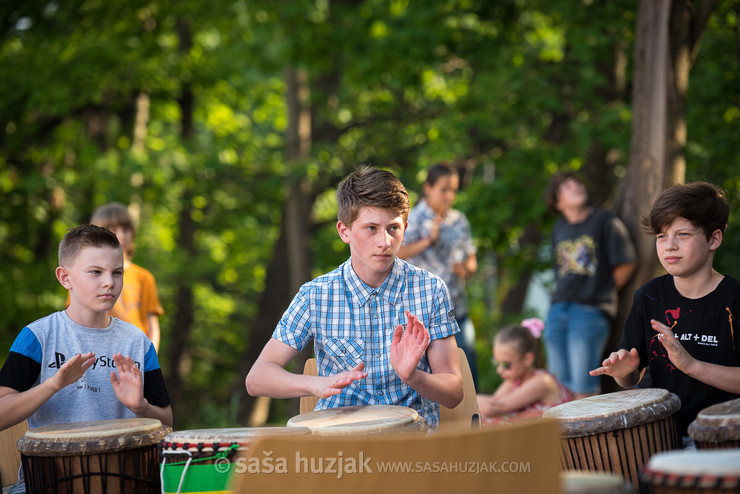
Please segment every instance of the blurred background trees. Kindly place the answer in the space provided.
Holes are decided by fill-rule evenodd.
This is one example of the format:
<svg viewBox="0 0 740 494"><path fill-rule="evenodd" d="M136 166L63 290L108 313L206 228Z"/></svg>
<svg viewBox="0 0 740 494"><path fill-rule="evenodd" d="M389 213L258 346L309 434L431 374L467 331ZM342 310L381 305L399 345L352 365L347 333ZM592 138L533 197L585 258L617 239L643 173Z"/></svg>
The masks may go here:
<svg viewBox="0 0 740 494"><path fill-rule="evenodd" d="M481 1L234 0L227 2L136 0L83 0L63 1L0 2L0 287L0 360L23 325L63 307L65 293L53 277L57 243L68 227L86 222L97 205L114 200L129 204L140 222L135 260L155 273L163 303L161 361L173 402L178 428L245 425L255 402L246 395L243 379L299 285L345 261L349 253L336 234L335 185L361 162L386 167L398 173L416 200L425 167L443 159L456 163L464 176L457 206L469 215L478 246L481 268L468 287L482 356L490 355L491 336L503 323L540 312L548 302L545 294L531 288L547 279L549 230L553 219L546 215L541 195L551 174L560 169L578 170L592 183L595 202L620 212L639 239L636 219L657 190L674 181L706 179L726 188L732 205L731 224L716 263L719 271L740 277L738 222L740 195L740 67L739 0L635 2L623 0ZM645 76L656 73L656 60L643 56L658 23L666 26L662 86ZM273 401L270 420L279 422L297 411L297 399ZM661 86L666 99L665 130L656 127L654 109ZM640 175L656 152L648 145L662 140L665 152L646 176ZM480 358L482 385L491 390L495 378L486 358ZM649 259L641 265L640 278L654 273ZM661 175L678 160L684 171Z"/></svg>

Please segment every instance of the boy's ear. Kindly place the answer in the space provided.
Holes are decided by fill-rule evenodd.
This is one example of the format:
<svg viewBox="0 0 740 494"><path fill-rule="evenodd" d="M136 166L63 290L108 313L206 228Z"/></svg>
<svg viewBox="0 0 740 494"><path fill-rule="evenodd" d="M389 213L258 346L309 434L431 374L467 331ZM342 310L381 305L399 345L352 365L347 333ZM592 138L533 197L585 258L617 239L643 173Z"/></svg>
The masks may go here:
<svg viewBox="0 0 740 494"><path fill-rule="evenodd" d="M337 230L340 237L342 241L348 244L349 244L350 238L348 230L350 229L343 223L344 222L339 221L337 223Z"/></svg>
<svg viewBox="0 0 740 494"><path fill-rule="evenodd" d="M62 266L58 266L56 269L55 274L58 280L63 287L68 290L72 287L69 279L69 274L66 268Z"/></svg>
<svg viewBox="0 0 740 494"><path fill-rule="evenodd" d="M723 232L717 228L711 235L709 241L709 246L710 250L717 250L721 244L723 239Z"/></svg>

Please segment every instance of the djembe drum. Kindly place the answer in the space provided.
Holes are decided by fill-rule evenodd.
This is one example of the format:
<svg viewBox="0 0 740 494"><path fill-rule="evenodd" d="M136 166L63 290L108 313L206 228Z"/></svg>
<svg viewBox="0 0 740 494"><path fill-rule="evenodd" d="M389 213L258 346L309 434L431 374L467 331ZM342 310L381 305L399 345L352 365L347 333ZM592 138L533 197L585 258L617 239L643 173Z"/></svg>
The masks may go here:
<svg viewBox="0 0 740 494"><path fill-rule="evenodd" d="M207 429L176 431L170 433L161 441L161 459L162 493L183 493L206 492L210 494L231 492L228 489L229 478L234 466L234 461L240 452L248 448L250 442L259 437L283 435L311 435L310 429L299 427L249 427L242 428Z"/></svg>
<svg viewBox="0 0 740 494"><path fill-rule="evenodd" d="M638 485L639 471L653 454L679 448L681 443L673 415L680 409L680 398L664 389L651 388L627 390L590 397L561 404L545 411L542 416L556 418L561 422L561 459L566 470L578 470L605 471L619 474L634 485Z"/></svg>
<svg viewBox="0 0 740 494"><path fill-rule="evenodd" d="M53 425L28 430L18 441L17 448L21 454L27 493L51 492L120 494L125 493L160 493L157 446L170 429L155 419L133 418L82 422Z"/></svg>
<svg viewBox="0 0 740 494"><path fill-rule="evenodd" d="M562 492L564 494L634 494L638 491L620 475L608 472L581 471L569 470L561 472L560 477Z"/></svg>
<svg viewBox="0 0 740 494"><path fill-rule="evenodd" d="M695 420L689 425L688 433L698 449L709 449L740 448L740 399L735 399L710 406L700 411Z"/></svg>
<svg viewBox="0 0 740 494"><path fill-rule="evenodd" d="M333 408L308 412L295 416L286 423L288 427L305 427L311 430L314 435L332 436L337 435L364 435L388 433L417 433L427 431L426 422L414 409L402 406L386 405L362 405Z"/></svg>
<svg viewBox="0 0 740 494"><path fill-rule="evenodd" d="M727 494L740 492L740 449L719 449L715 450L684 450L659 453L653 456L640 474L642 492L658 494Z"/></svg>

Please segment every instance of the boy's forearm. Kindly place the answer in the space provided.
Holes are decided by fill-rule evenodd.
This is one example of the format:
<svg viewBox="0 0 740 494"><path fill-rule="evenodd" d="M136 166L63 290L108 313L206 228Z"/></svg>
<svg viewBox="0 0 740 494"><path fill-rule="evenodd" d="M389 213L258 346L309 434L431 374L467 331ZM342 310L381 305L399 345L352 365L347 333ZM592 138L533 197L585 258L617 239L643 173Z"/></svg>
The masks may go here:
<svg viewBox="0 0 740 494"><path fill-rule="evenodd" d="M257 363L250 371L245 382L248 393L252 396L265 396L273 398L290 398L313 395L306 386L306 379L312 377L291 373L279 365L269 362Z"/></svg>
<svg viewBox="0 0 740 494"><path fill-rule="evenodd" d="M693 364L686 369L686 374L691 377L703 383L732 394L740 394L740 367L730 367L697 360L696 360Z"/></svg>
<svg viewBox="0 0 740 494"><path fill-rule="evenodd" d="M0 397L0 430L4 430L25 420L49 400L58 390L50 380L46 381L23 392L15 392L14 390Z"/></svg>
<svg viewBox="0 0 740 494"><path fill-rule="evenodd" d="M620 378L615 377L615 382L621 387L626 389L630 389L635 387L640 381L641 373L639 370L636 370L624 377Z"/></svg>
<svg viewBox="0 0 740 494"><path fill-rule="evenodd" d="M459 404L463 398L462 377L453 373L442 373L434 374L417 370L406 383L407 384L425 398L440 404L448 408L453 408Z"/></svg>
<svg viewBox="0 0 740 494"><path fill-rule="evenodd" d="M132 410L137 418L150 418L158 420L169 427L173 427L173 415L171 406L162 407L150 404L149 402L145 400L146 404L139 410Z"/></svg>

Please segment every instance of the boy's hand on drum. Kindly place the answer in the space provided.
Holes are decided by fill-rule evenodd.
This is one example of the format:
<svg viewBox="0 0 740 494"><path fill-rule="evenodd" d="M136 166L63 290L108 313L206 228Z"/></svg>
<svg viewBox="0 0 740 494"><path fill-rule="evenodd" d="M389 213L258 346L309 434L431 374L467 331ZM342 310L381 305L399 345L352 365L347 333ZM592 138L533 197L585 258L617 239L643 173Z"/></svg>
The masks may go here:
<svg viewBox="0 0 740 494"><path fill-rule="evenodd" d="M655 320L651 319L651 324L654 330L659 333L658 337L659 341L668 354L668 357L675 367L683 372L688 374L687 370L690 364L696 361L681 344L669 327Z"/></svg>
<svg viewBox="0 0 740 494"><path fill-rule="evenodd" d="M320 377L320 384L318 388L313 394L321 398L326 398L341 393L343 389L350 385L353 382L366 378L368 373L363 371L365 364L361 362L351 370L337 374L325 377Z"/></svg>
<svg viewBox="0 0 740 494"><path fill-rule="evenodd" d="M391 345L390 363L397 374L404 382L408 381L417 369L418 364L426 351L430 341L430 336L428 331L420 320L408 311L406 311L406 315L408 321L405 332L402 325L398 325L395 329Z"/></svg>
<svg viewBox="0 0 740 494"><path fill-rule="evenodd" d="M635 372L638 368L640 361L638 351L634 348L629 351L621 349L616 352L612 352L609 357L602 362L602 367L589 371L590 376L608 375L618 379L624 378Z"/></svg>
<svg viewBox="0 0 740 494"><path fill-rule="evenodd" d="M78 354L69 359L60 367L58 372L49 379L54 385L57 390L60 390L68 385L73 383L80 379L85 372L92 366L95 361L95 354L92 352L82 354Z"/></svg>
<svg viewBox="0 0 740 494"><path fill-rule="evenodd" d="M116 365L117 372L111 372L110 377L114 392L120 402L136 414L147 406L148 402L144 399L143 392L143 376L141 371L129 356L124 357L120 352L113 355L113 359Z"/></svg>

